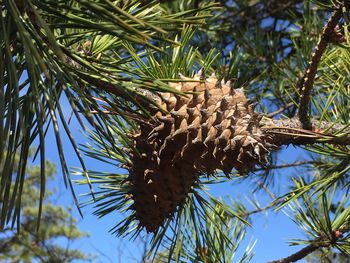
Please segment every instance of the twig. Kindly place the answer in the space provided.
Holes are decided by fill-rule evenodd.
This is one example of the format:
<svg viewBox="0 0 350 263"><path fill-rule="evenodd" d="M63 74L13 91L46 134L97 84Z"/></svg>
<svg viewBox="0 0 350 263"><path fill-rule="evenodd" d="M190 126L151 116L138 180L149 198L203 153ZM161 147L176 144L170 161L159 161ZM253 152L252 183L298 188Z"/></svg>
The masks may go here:
<svg viewBox="0 0 350 263"><path fill-rule="evenodd" d="M304 258L316 250L322 248L327 248L332 246L335 245L338 240L343 237L343 233L348 232L349 232L350 228L346 227L339 230L333 231L331 235L332 236L324 235L322 236L317 238L308 245L297 252L285 258L277 260L271 261L268 263L286 263L295 262Z"/></svg>
<svg viewBox="0 0 350 263"><path fill-rule="evenodd" d="M253 210L245 212L245 213L240 214L241 217L247 218L252 215L255 214L266 211L270 209L283 202L283 199L276 199L267 205L263 207L259 207Z"/></svg>
<svg viewBox="0 0 350 263"><path fill-rule="evenodd" d="M297 162L284 164L278 165L272 165L265 167L261 167L254 170L255 171L262 171L276 169L281 169L285 168L298 167L302 165L314 164L318 162L316 161L299 161Z"/></svg>
<svg viewBox="0 0 350 263"><path fill-rule="evenodd" d="M301 95L299 105L299 118L302 124L302 128L311 130L312 127L308 113L309 110L310 96L319 63L321 58L327 47L328 43L332 42L332 36L340 18L342 17L342 5L339 5L332 15L323 29L321 36L312 55L307 69L304 74L302 81L299 83L300 87L300 91Z"/></svg>
<svg viewBox="0 0 350 263"><path fill-rule="evenodd" d="M270 118L271 118L281 113L285 110L293 106L294 104L295 106L294 102L289 102L291 103L288 103L284 105L280 108L277 110L273 112L268 114L267 116Z"/></svg>
<svg viewBox="0 0 350 263"><path fill-rule="evenodd" d="M77 70L75 73L76 73L78 77L82 79L91 85L96 87L103 91L111 93L119 97L126 98L130 97L130 94L119 86L110 82L100 79L96 78L91 75L89 75L86 73L82 73ZM78 67L74 61L66 54L65 55L65 62L72 67L73 70L78 68Z"/></svg>
<svg viewBox="0 0 350 263"><path fill-rule="evenodd" d="M113 80L113 77L109 76L103 76L108 78L105 80L101 79L102 75L98 76L93 76L92 72L82 71L85 67L75 60L69 52L67 48L61 47L60 59L68 66L70 67L76 81L80 88L84 89L81 85L82 80L92 86L94 86L101 91L113 94L117 97L120 97L128 101L131 101L139 105L147 105L151 104L156 105L153 101L145 96L141 96L130 91L122 87L116 83L112 83L107 79ZM29 18L35 29L42 39L48 46L49 48L54 49L48 38L41 30L41 26L36 17L35 12L33 12L34 7L30 4L26 3L21 5L22 0L15 4L17 5L21 12L21 13L25 12L34 13ZM129 79L125 79L126 81Z"/></svg>
<svg viewBox="0 0 350 263"><path fill-rule="evenodd" d="M320 246L313 244L311 244L306 247L295 253L285 258L277 260L271 261L268 263L284 263L295 262L304 258L319 248L320 248Z"/></svg>
<svg viewBox="0 0 350 263"><path fill-rule="evenodd" d="M273 201L274 202L278 200L275 200L279 198L275 195L275 194L270 191L266 185L262 180L259 180L255 182L259 185L257 186L259 186L268 194Z"/></svg>

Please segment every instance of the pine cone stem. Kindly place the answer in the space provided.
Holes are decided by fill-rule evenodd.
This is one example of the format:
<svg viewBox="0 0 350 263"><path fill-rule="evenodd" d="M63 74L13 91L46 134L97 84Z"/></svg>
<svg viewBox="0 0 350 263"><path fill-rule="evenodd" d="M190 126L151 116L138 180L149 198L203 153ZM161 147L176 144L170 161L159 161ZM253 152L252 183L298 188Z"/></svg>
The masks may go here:
<svg viewBox="0 0 350 263"><path fill-rule="evenodd" d="M310 130L303 129L303 125L298 117L293 118L285 119L266 119L264 117L260 123L262 125L261 128L265 133L270 135L272 140L275 144L279 146L291 144L299 145L303 145L320 142L327 143L345 145L350 145L350 127L347 125L337 124L325 121L320 121L315 119L311 119L311 123L312 129Z"/></svg>

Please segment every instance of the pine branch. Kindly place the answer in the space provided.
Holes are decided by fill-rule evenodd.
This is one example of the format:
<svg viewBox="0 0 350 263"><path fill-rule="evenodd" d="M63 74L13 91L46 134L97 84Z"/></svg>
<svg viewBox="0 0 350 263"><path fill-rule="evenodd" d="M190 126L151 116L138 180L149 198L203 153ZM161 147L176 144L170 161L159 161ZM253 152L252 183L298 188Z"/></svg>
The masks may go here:
<svg viewBox="0 0 350 263"><path fill-rule="evenodd" d="M269 119L262 119L261 123L262 125L261 129L269 136L271 137L273 143L279 146L286 145L290 144L301 145L311 144L319 142L334 144L345 145L350 145L350 127L347 125L337 124L325 121L320 121L315 119L311 119L310 122L313 127L318 127L316 131L311 131L303 128L303 125L299 118L294 117L289 119L279 119L275 120Z"/></svg>
<svg viewBox="0 0 350 263"><path fill-rule="evenodd" d="M295 167L299 167L303 165L315 164L318 162L316 161L298 161L298 162L282 164L280 165L270 165L266 167L261 167L254 170L255 172L258 171L262 171L278 169L288 168Z"/></svg>
<svg viewBox="0 0 350 263"><path fill-rule="evenodd" d="M276 260L269 262L270 263L284 263L295 262L304 258L316 250L322 246L319 246L314 244L310 244L310 245L293 254L292 255L282 259Z"/></svg>
<svg viewBox="0 0 350 263"><path fill-rule="evenodd" d="M267 116L270 118L271 118L281 113L287 109L295 105L294 102L290 102L286 104L281 107L277 110L273 112L268 114Z"/></svg>
<svg viewBox="0 0 350 263"><path fill-rule="evenodd" d="M277 260L271 261L268 263L286 263L295 262L304 258L308 255L320 248L327 248L332 246L335 245L338 240L343 237L343 233L350 231L350 229L346 227L346 229L335 231L333 231L331 237L325 235L315 239L315 240L311 242L311 244L303 248L297 252L285 258Z"/></svg>
<svg viewBox="0 0 350 263"><path fill-rule="evenodd" d="M282 199L278 199L263 207L259 207L255 209L250 211L246 211L246 212L239 215L244 218L249 218L251 215L267 211L268 210L275 207L279 204L283 202L283 200Z"/></svg>
<svg viewBox="0 0 350 263"><path fill-rule="evenodd" d="M314 81L317 71L318 66L322 56L330 42L335 42L337 37L335 30L339 21L342 16L342 9L343 5L339 5L334 12L323 29L322 33L310 60L309 65L307 69L304 74L302 81L299 83L301 95L299 105L299 111L298 115L304 129L312 130L312 125L308 114L309 108L311 91L313 87Z"/></svg>
<svg viewBox="0 0 350 263"><path fill-rule="evenodd" d="M96 78L90 75L81 73L80 72L76 72L77 75L83 80L87 82L91 85L97 87L99 90L107 92L113 94L118 97L127 98L130 96L125 90L121 88L116 85L104 80ZM67 57L67 60L66 58L67 64L68 64L74 68L75 68L75 64Z"/></svg>

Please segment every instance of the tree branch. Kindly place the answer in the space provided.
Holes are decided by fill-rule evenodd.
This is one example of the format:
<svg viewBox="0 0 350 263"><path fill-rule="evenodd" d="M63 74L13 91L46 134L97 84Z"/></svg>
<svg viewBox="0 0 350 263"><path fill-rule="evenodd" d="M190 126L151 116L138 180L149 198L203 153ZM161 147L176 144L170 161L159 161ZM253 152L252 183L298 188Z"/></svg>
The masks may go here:
<svg viewBox="0 0 350 263"><path fill-rule="evenodd" d="M290 102L286 104L281 107L277 110L273 112L268 114L267 116L270 118L271 118L281 113L287 109L293 106L294 104L295 106L294 102Z"/></svg>
<svg viewBox="0 0 350 263"><path fill-rule="evenodd" d="M310 96L319 63L321 58L327 47L328 43L332 42L332 35L334 35L334 30L337 26L338 22L342 16L342 5L339 5L332 15L323 29L321 36L312 55L307 69L304 74L302 81L299 83L300 87L300 91L301 95L299 105L299 118L302 124L302 128L311 130L312 128L309 115L308 115L310 100Z"/></svg>
<svg viewBox="0 0 350 263"><path fill-rule="evenodd" d="M283 200L282 199L278 199L274 201L263 207L259 207L253 210L247 211L239 215L243 218L249 218L251 215L266 211L274 207L283 202Z"/></svg>
<svg viewBox="0 0 350 263"><path fill-rule="evenodd" d="M331 236L325 235L319 237L314 240L307 246L303 248L297 252L285 258L277 260L271 261L268 263L286 263L295 262L304 258L316 250L320 248L330 247L336 244L336 243L339 239L343 237L343 233L348 232L350 229L348 228L343 228L343 229L335 231L333 231Z"/></svg>
<svg viewBox="0 0 350 263"><path fill-rule="evenodd" d="M267 136L271 137L271 142L278 146L293 144L298 145L304 145L316 143L327 143L345 145L350 145L350 127L346 125L324 121L320 121L315 119L311 119L310 122L313 127L318 127L316 131L311 131L303 128L303 125L300 120L296 117L288 119L262 119L260 123L261 123L261 128Z"/></svg>
<svg viewBox="0 0 350 263"><path fill-rule="evenodd" d="M271 261L268 263L284 263L295 262L302 259L313 252L319 248L321 247L319 246L314 244L310 244L310 245L287 257L282 259Z"/></svg>
<svg viewBox="0 0 350 263"><path fill-rule="evenodd" d="M255 172L258 171L263 171L277 169L289 168L294 167L298 167L304 165L314 164L318 162L316 161L298 161L298 162L282 164L278 165L269 165L266 167L260 167L254 170Z"/></svg>

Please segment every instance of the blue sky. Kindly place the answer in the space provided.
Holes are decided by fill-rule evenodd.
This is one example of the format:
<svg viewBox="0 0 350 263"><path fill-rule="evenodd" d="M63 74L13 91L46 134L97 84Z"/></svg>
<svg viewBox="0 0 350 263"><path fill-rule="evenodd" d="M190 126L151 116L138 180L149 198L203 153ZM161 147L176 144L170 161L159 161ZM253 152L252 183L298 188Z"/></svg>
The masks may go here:
<svg viewBox="0 0 350 263"><path fill-rule="evenodd" d="M93 210L93 206L87 206L82 209L84 217L80 218L77 210L73 204L73 199L70 190L65 188L59 166L59 162L54 135L51 130L47 135L47 159L57 164L58 172L53 182L50 182L49 187L58 187L59 191L59 195L58 204L66 206L73 205L73 214L78 218L80 230L88 232L90 236L74 243L72 247L77 247L86 252L95 254L96 258L93 262L141 262L141 257L144 246L143 241L148 237L145 234L139 239L133 242L129 241L128 238L120 238L115 236L108 232L116 223L123 219L122 214L114 213L99 219L92 214ZM276 213L270 211L266 213L260 213L253 216L253 223L252 227L248 229L247 237L241 248L238 252L238 256L245 250L245 246L250 242L257 241L254 249L255 255L252 262L258 263L285 257L297 251L301 247L291 247L287 245L288 238L306 238L301 233L300 229L282 212ZM254 209L247 199L247 195L256 185L251 182L245 181L246 183L235 184L234 182L215 185L211 191L213 195L229 196L235 199L239 199L245 203L249 209ZM276 174L276 182L273 192L277 194L285 193L289 184L288 178L297 173L291 169L285 169ZM281 152L278 157L280 163L290 163L305 157L302 150L293 147L289 147ZM62 132L62 137L65 147L66 157L71 168L78 167L79 163L66 137ZM85 159L88 169L100 171L115 171L116 168L86 157ZM85 143L89 141L83 134L77 122L73 119L70 125L73 136L77 139L78 143ZM263 192L256 192L256 198L263 208L270 200L268 196ZM87 187L76 186L75 190L78 195L88 191ZM66 116L70 116L70 106L63 100L62 102L64 106ZM79 197L80 202L87 199Z"/></svg>

